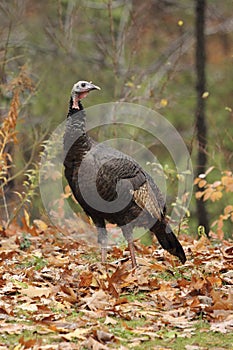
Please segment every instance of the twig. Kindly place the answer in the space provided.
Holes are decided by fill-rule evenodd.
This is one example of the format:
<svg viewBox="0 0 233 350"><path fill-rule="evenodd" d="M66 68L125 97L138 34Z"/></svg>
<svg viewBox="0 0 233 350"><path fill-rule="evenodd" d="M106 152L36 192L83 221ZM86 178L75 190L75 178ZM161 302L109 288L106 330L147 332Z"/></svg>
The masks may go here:
<svg viewBox="0 0 233 350"><path fill-rule="evenodd" d="M6 220L8 223L9 219L9 214L8 210L7 203L5 195L4 184L2 187L2 193L3 203L6 215Z"/></svg>

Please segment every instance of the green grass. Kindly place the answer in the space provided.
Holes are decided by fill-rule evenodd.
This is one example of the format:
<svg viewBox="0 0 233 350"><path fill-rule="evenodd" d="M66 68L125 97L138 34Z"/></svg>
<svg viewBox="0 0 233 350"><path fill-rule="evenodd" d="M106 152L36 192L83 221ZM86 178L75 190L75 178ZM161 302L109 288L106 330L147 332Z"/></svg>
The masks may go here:
<svg viewBox="0 0 233 350"><path fill-rule="evenodd" d="M141 292L135 293L135 294L131 292L132 293L122 294L121 297L126 297L128 301L129 302L138 301L138 302L142 301L146 301L144 300L148 298L147 297L145 293Z"/></svg>
<svg viewBox="0 0 233 350"><path fill-rule="evenodd" d="M135 316L134 319L128 320L125 318L113 316L111 318L115 320L116 324L112 325L108 325L108 331L114 335L120 345L137 350L150 350L159 347L175 350L186 350L185 346L190 345L202 347L205 349L232 349L233 337L232 333L225 334L217 333L210 331L210 325L200 317L195 324L190 324L191 332L187 331L188 323L186 330L178 327L165 327L167 325L157 324L156 316L151 319L147 319ZM33 324L33 322L27 322L27 318L30 319L29 315L25 313L25 319L20 321L18 319L17 324L23 324L32 326L32 330L23 330L15 334L10 334L6 333L0 335L0 345L5 345L8 349L13 350L18 343L21 336L26 341L30 339L35 339L37 344L57 344L62 341L62 338L57 336L56 332L47 333L44 335L39 324ZM147 294L143 293L124 295L132 301L138 301L145 300ZM76 319L84 314L81 312L76 312L74 308L66 318L66 321L75 322ZM104 327L105 317L98 320L100 325ZM116 342L108 344L109 349L116 347ZM137 344L137 339L140 339L140 345ZM54 310L59 314L60 310ZM75 343L79 339L73 339ZM144 333L148 330L149 334ZM10 325L15 322L9 322Z"/></svg>
<svg viewBox="0 0 233 350"><path fill-rule="evenodd" d="M56 334L52 332L50 333L52 334L46 334L46 341L43 342L43 339L45 339L45 335L41 334L38 334L35 330L34 332L29 330L24 330L18 334L10 334L0 335L0 345L4 345L8 347L5 349L14 350L19 345L19 341L22 337L25 341L30 340L36 340L36 344L40 344L38 343L45 344L51 344L55 342L56 342ZM39 326L38 328L38 333L39 331ZM23 344L22 347L23 349Z"/></svg>
<svg viewBox="0 0 233 350"><path fill-rule="evenodd" d="M128 321L124 321L124 325L125 323L129 329L125 329L120 320L111 330L114 335L119 338L124 339L121 344L126 346L133 343L136 338L145 338L142 344L134 346L133 345L133 349L138 350L144 349L145 350L150 350L157 346L165 347L169 349L180 350L186 349L185 346L190 345L203 347L206 349L214 349L218 348L225 349L232 349L233 339L233 334L226 334L216 333L209 330L209 325L205 322L201 320L196 324L195 328L192 332L192 334L187 333L185 338L183 330L177 328L171 329L166 329L166 327L161 328L158 332L155 332L155 339L150 339L149 336L141 334L136 334L132 331L138 327L145 327L145 320L143 319ZM148 320L147 322L149 327Z"/></svg>
<svg viewBox="0 0 233 350"><path fill-rule="evenodd" d="M166 336L164 340L158 339L151 341L146 342L142 345L134 347L135 350L139 350L143 348L145 350L149 350L154 349L152 348L156 346L167 347L168 349L181 350L186 350L186 345L190 345L202 347L205 349L215 349L219 348L224 349L232 349L233 335L230 334L226 335L221 335L220 337L218 333L209 332L204 335L202 333L196 334L190 338L183 338L178 335L174 332L174 336L166 339ZM171 332L168 333L171 334Z"/></svg>
<svg viewBox="0 0 233 350"><path fill-rule="evenodd" d="M118 323L108 330L110 330L116 338L120 339L120 344L132 349L139 350L143 349L146 350L150 350L156 347L164 347L168 349L181 350L186 349L185 346L190 345L202 347L206 349L214 349L218 348L225 349L232 349L233 339L233 334L226 334L216 333L209 330L209 325L202 321L197 324L194 331L189 336L188 332L186 337L183 337L183 331L179 329L166 329L166 327L161 328L159 331L154 333L156 339L150 339L149 335L137 334L132 331L138 327L145 327L145 321L143 318L130 321L125 320L123 324L121 319L114 318ZM0 336L0 344L7 346L11 350L19 343L19 340L22 336L25 340L36 339L37 343L41 342L45 344L59 343L59 339L56 339L56 334L52 332L50 334L46 334L46 340L44 335L38 334L40 332L38 328L38 333L27 330L23 331L19 334L6 334ZM145 339L140 345L136 345L136 338ZM112 346L114 348L115 344L109 344L109 350ZM128 329L124 328L127 324ZM45 342L42 342L43 338Z"/></svg>

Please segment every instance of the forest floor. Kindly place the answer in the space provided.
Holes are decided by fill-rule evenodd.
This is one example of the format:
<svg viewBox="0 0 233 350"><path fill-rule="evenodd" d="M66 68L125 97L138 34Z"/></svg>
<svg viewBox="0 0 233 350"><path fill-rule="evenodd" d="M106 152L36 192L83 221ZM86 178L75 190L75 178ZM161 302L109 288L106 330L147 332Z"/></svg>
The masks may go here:
<svg viewBox="0 0 233 350"><path fill-rule="evenodd" d="M138 267L132 271L127 247L113 247L108 254L108 262L104 265L100 263L100 254L97 247L78 240L74 234L64 233L38 220L36 225L30 226L25 223L23 227L12 225L9 229L1 231L0 260L0 350L7 349L19 350L24 349L42 350L47 349L91 349L95 350L116 349L177 349L181 350L216 349L232 349L233 337L233 241L211 242L204 236L197 240L189 236L181 236L180 240L187 254L187 261L185 265L180 265L179 261L156 245L144 246L139 241L135 242Z"/></svg>

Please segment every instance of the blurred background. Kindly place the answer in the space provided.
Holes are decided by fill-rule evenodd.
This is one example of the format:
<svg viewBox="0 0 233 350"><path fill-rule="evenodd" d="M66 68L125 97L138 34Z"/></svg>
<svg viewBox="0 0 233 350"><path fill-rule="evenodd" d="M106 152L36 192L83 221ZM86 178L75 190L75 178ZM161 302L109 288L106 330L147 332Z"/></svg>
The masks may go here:
<svg viewBox="0 0 233 350"><path fill-rule="evenodd" d="M46 148L46 141L51 133L66 117L71 88L77 80L90 80L102 88L101 93L91 94L85 102L85 107L102 103L120 101L140 104L160 112L180 133L191 155L195 174L194 195L185 219L180 228L189 234L196 235L204 231L220 239L232 237L233 205L233 187L232 168L233 162L232 101L233 91L232 46L233 32L232 1L167 0L102 0L55 0L51 1L19 0L2 0L0 6L0 76L1 90L0 121L1 125L0 142L0 201L1 226L5 227L15 222L27 221L29 226L37 217L46 220L46 214L41 201L38 189L38 173L40 158ZM173 205L176 193L177 174L166 150L153 140L137 131L134 136L138 143L143 138L149 149L153 151L161 164L167 177L168 207ZM96 132L99 140L108 137L104 133L112 130ZM117 128L115 136L122 137L121 130Z"/></svg>

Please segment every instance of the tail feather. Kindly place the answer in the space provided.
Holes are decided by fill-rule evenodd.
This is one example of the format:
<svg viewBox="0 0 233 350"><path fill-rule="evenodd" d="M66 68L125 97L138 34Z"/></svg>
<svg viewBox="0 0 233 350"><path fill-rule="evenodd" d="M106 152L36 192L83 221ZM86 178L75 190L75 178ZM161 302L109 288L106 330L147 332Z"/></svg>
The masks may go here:
<svg viewBox="0 0 233 350"><path fill-rule="evenodd" d="M164 221L157 221L157 222L151 229L151 230L156 236L163 249L167 250L170 254L177 256L182 263L184 264L186 260L186 257L183 249L180 243L169 225Z"/></svg>

